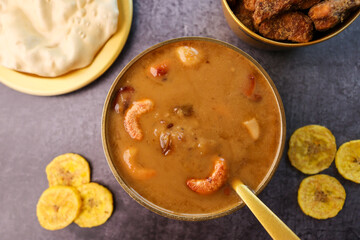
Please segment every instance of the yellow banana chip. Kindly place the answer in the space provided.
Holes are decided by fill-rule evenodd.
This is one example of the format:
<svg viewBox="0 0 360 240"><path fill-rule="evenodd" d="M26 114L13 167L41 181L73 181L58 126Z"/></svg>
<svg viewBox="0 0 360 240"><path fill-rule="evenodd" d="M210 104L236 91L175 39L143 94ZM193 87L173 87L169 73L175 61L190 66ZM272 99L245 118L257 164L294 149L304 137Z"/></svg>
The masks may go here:
<svg viewBox="0 0 360 240"><path fill-rule="evenodd" d="M98 226L106 222L111 215L113 210L113 200L111 192L106 188L99 184L93 182L86 184L77 187L80 193L83 203L80 214L75 220L75 222L78 226L90 228L91 227Z"/></svg>
<svg viewBox="0 0 360 240"><path fill-rule="evenodd" d="M61 229L71 224L78 215L80 211L81 207L81 200L79 192L75 188L67 186L54 186L56 187L51 187L44 191L40 197L37 206L37 215L40 225L44 228L48 230L56 230Z"/></svg>
<svg viewBox="0 0 360 240"><path fill-rule="evenodd" d="M329 129L322 126L316 125L309 125L298 129L294 132L290 139L288 155L291 163L297 169L306 174L313 174L318 173L323 170L329 167L334 159L336 152L336 143L335 138Z"/></svg>
<svg viewBox="0 0 360 240"><path fill-rule="evenodd" d="M340 146L336 155L335 163L337 168L339 172L344 178L352 181L356 183L360 183L360 140L356 140L348 142Z"/></svg>
<svg viewBox="0 0 360 240"><path fill-rule="evenodd" d="M336 216L343 207L345 201L346 195L345 190L338 180L333 177L323 174L319 174L321 175L316 175L305 178L301 183L298 192L298 202L300 207L305 214L317 219L325 219L330 218Z"/></svg>
<svg viewBox="0 0 360 240"><path fill-rule="evenodd" d="M72 153L68 153L59 156L55 158L47 165L46 170L47 177L50 187L53 186L63 185L70 186L78 186L90 182L90 168L88 162L81 156L77 154Z"/></svg>

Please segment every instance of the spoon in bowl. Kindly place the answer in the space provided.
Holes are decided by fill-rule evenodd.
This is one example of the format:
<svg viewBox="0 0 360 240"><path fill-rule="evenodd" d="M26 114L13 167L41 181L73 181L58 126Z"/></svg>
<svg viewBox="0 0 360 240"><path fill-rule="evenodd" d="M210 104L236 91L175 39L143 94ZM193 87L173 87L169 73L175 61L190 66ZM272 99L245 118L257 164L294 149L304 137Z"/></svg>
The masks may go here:
<svg viewBox="0 0 360 240"><path fill-rule="evenodd" d="M252 212L262 225L272 238L276 240L300 240L300 238L269 209L244 183L237 179L232 182L233 188Z"/></svg>

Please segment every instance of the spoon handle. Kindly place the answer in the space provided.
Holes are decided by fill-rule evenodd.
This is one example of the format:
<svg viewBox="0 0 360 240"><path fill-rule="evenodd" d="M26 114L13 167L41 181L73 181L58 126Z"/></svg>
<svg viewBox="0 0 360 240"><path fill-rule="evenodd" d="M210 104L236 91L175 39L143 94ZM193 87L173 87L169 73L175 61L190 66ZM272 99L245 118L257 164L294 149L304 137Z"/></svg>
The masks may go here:
<svg viewBox="0 0 360 240"><path fill-rule="evenodd" d="M257 197L250 189L239 180L235 180L232 184L233 187L237 193L245 203L259 221L263 226L272 238L276 240L291 240L295 239L299 240L300 238L286 225Z"/></svg>

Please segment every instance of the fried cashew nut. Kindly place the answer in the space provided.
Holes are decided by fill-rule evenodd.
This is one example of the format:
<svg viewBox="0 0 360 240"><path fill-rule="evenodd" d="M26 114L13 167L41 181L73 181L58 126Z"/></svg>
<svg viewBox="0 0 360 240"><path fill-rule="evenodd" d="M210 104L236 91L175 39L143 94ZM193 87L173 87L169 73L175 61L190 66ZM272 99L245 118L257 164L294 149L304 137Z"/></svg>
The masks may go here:
<svg viewBox="0 0 360 240"><path fill-rule="evenodd" d="M143 136L143 134L139 124L138 120L141 115L146 113L152 110L154 106L154 102L148 99L144 99L144 100L137 101L133 102L133 103L130 108L126 111L125 116L124 125L126 132L128 132L131 138L138 140L142 140Z"/></svg>
<svg viewBox="0 0 360 240"><path fill-rule="evenodd" d="M201 55L200 55L198 50L192 47L186 46L179 46L176 51L181 62L186 66L191 66L195 65L201 61Z"/></svg>
<svg viewBox="0 0 360 240"><path fill-rule="evenodd" d="M123 156L123 160L126 166L125 170L128 170L128 172L134 179L141 180L146 180L151 178L155 176L156 175L156 171L152 169L147 169L141 166L135 162L135 158L137 154L137 149L132 147L124 151Z"/></svg>
<svg viewBox="0 0 360 240"><path fill-rule="evenodd" d="M220 157L216 157L216 159L214 165L214 169L210 176L208 178L204 179L189 179L186 183L189 188L193 191L200 194L210 194L215 192L221 188L225 183L227 179L227 167L224 159Z"/></svg>

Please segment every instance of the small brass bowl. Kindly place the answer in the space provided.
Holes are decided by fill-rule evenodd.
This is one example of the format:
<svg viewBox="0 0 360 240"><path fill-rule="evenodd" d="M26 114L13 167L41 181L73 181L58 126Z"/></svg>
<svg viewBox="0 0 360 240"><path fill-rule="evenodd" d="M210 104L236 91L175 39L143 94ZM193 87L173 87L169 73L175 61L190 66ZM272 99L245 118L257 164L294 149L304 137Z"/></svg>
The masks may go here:
<svg viewBox="0 0 360 240"><path fill-rule="evenodd" d="M122 82L122 78L124 75L132 66L136 62L145 55L150 53L154 50L165 45L181 41L206 41L222 45L239 53L251 62L261 73L268 82L276 98L277 103L279 107L279 111L281 122L280 142L278 147L276 156L269 171L257 189L254 189L256 194L259 194L269 182L278 166L283 152L286 135L286 123L284 109L280 96L272 80L262 67L254 59L244 52L232 45L218 40L201 37L186 37L169 40L153 46L141 53L129 62L122 70L116 78L111 87L107 95L103 109L102 122L102 127L101 131L102 135L102 142L105 155L109 166L116 179L123 189L137 202L148 209L162 216L178 220L193 221L197 221L208 220L224 216L234 212L245 205L241 202L235 207L216 212L205 214L193 214L179 213L168 210L154 204L143 197L139 194L124 181L119 170L118 170L110 148L108 126L108 116L110 111L112 111L112 104L117 92L116 90Z"/></svg>
<svg viewBox="0 0 360 240"><path fill-rule="evenodd" d="M335 36L341 32L349 26L360 14L360 7L355 11L350 14L342 23L340 23L333 28L325 32L317 32L313 39L309 42L305 43L292 43L284 42L273 40L266 38L255 32L246 27L235 15L228 4L226 0L221 0L222 4L223 12L228 24L233 31L240 39L249 44L258 48L268 50L284 50L313 45L327 40Z"/></svg>

